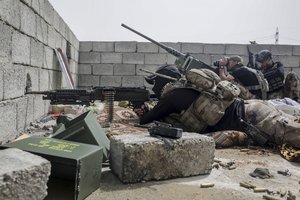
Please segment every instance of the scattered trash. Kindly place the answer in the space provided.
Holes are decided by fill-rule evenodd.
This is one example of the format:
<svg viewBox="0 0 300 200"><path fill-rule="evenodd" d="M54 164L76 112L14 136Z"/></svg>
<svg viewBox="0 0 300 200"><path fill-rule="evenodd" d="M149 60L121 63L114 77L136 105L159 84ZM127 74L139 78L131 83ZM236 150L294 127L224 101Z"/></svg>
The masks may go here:
<svg viewBox="0 0 300 200"><path fill-rule="evenodd" d="M200 188L205 188L214 187L214 184L212 183L207 183L205 184L200 184Z"/></svg>
<svg viewBox="0 0 300 200"><path fill-rule="evenodd" d="M262 179L265 179L273 177L273 174L272 176L267 168L257 168L253 171L255 172L250 173L249 175L253 177L258 177Z"/></svg>
<svg viewBox="0 0 300 200"><path fill-rule="evenodd" d="M289 170L281 171L280 170L276 172L279 174L282 174L284 176L291 176L291 172L290 174Z"/></svg>

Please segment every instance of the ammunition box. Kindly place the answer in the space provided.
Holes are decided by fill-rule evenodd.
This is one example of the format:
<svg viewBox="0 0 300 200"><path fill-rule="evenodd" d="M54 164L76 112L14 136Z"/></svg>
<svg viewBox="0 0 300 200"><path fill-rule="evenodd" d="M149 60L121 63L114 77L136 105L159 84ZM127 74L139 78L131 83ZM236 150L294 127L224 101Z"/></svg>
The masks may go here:
<svg viewBox="0 0 300 200"><path fill-rule="evenodd" d="M17 148L40 156L50 161L51 163L51 174L48 183L48 195L45 199L67 199L82 200L99 187L102 167L102 154L103 156L102 148L98 146L50 138L33 136L28 138L3 145L1 148L9 148L7 147Z"/></svg>

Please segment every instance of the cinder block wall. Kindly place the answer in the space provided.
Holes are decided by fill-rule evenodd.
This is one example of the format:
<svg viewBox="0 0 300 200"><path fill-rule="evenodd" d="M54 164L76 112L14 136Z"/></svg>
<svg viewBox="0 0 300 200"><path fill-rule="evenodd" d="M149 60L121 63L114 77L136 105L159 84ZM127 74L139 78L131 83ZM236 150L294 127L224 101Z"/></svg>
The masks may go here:
<svg viewBox="0 0 300 200"><path fill-rule="evenodd" d="M166 63L173 64L176 58L154 44L146 42L101 42L92 41L88 42L80 42L79 55L79 62L78 71L79 79L78 86L82 88L87 88L91 86L115 86L132 87L143 86L150 87L144 80L143 76L147 74L138 70L141 68L149 70L154 72L159 66ZM246 65L248 62L248 46L251 52L257 52L263 49L271 50L274 56L274 60L280 60L286 67L286 72L291 71L296 71L300 76L300 46L286 45L251 45L229 44L214 44L192 43L162 43L184 53L189 53L195 57L210 65L215 61L219 59L223 56L238 55L242 56Z"/></svg>
<svg viewBox="0 0 300 200"><path fill-rule="evenodd" d="M61 88L65 86L57 59L53 49L60 48L66 53L70 63L71 71L76 82L77 80L77 69L79 42L73 33L47 0L1 0L0 3L0 120L0 143L14 137L27 126L36 119L47 113L49 102L43 101L40 95L25 95L25 88L30 78L33 91L38 91Z"/></svg>

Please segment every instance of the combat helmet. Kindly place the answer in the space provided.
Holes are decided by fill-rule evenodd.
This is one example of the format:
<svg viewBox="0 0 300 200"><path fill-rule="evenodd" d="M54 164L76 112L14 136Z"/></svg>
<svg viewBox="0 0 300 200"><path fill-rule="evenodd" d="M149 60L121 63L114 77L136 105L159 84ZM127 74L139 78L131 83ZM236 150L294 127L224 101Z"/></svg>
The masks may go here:
<svg viewBox="0 0 300 200"><path fill-rule="evenodd" d="M269 58L273 59L272 58L272 53L268 50L262 50L256 54L255 53L255 57L256 61L261 62L262 62L268 59Z"/></svg>

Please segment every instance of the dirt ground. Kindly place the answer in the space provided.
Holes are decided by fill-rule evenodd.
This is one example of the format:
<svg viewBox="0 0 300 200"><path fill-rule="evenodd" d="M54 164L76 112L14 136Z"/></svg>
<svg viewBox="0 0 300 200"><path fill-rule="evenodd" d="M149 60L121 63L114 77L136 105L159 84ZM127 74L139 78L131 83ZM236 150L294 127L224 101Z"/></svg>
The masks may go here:
<svg viewBox="0 0 300 200"><path fill-rule="evenodd" d="M248 189L240 186L239 182L248 182L260 188L266 188L275 193L281 189L282 193L290 191L296 196L296 199L300 199L300 163L296 163L288 162L279 155L268 151L255 150L251 150L247 152L241 152L240 149L222 149L215 152L215 158L225 163L231 161L235 162L236 168L231 170L222 167L214 168L209 175L201 176L196 176L185 178L180 178L162 181L154 181L132 184L123 184L114 176L108 167L103 168L101 185L99 189L86 198L86 200L97 200L101 199L114 200L146 200L150 199L171 200L192 200L196 199L215 200L248 200L263 199L263 195L267 195L267 192L259 193L255 193L252 189ZM267 168L273 176L273 178L263 179L251 177L249 173L253 172L256 168ZM215 187L207 188L200 188L200 184L206 183L213 183ZM277 173L278 170L282 171L289 170L292 176L284 176ZM287 199L287 194L282 197L278 194L273 194L277 199Z"/></svg>

